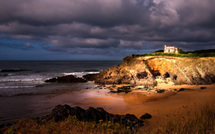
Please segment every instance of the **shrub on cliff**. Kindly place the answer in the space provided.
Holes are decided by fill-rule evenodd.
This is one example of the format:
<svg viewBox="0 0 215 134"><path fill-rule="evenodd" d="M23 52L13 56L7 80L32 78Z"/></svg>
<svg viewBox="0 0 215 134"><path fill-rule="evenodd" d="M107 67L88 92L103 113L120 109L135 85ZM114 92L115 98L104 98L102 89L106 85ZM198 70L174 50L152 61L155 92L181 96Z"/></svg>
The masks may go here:
<svg viewBox="0 0 215 134"><path fill-rule="evenodd" d="M169 53L165 53L158 51L157 51L154 53L144 54L140 55L136 55L137 57L146 56L166 56L181 57L215 57L215 49L202 50L188 51L184 51L180 49L179 50L179 54Z"/></svg>

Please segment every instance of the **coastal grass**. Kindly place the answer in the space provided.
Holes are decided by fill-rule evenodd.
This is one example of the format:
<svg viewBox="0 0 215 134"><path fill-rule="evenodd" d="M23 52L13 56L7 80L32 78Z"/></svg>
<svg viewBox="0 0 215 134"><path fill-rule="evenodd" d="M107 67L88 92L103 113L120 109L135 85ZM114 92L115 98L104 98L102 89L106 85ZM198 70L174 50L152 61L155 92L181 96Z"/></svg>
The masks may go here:
<svg viewBox="0 0 215 134"><path fill-rule="evenodd" d="M104 122L101 120L100 119L99 123L91 122L86 122L80 121L75 117L77 116L69 116L65 121L57 122L52 121L44 123L39 123L35 120L31 119L19 120L16 124L9 128L3 133L6 134L129 134L134 133L134 129L133 131L130 127L126 127L117 123L113 123L109 121L108 122Z"/></svg>
<svg viewBox="0 0 215 134"><path fill-rule="evenodd" d="M215 109L214 104L207 104L198 109L197 108L190 110L189 108L184 111L180 111L174 115L170 116L169 115L169 119L162 119L158 120L157 124L153 126L144 126L138 129L132 130L131 128L118 124L119 123L104 122L100 119L99 123L91 122L86 122L78 121L75 116L70 116L65 121L59 122L55 122L51 121L43 124L39 123L36 121L31 119L23 120L18 121L15 125L7 129L3 134L26 134L24 133L33 134L77 134L115 134L143 134L141 133L148 134L207 134L211 134L215 133ZM147 123L147 120L144 122Z"/></svg>
<svg viewBox="0 0 215 134"><path fill-rule="evenodd" d="M170 116L169 119L167 119L160 121L159 122L157 125L149 128L141 128L138 132L138 133L153 134L214 134L215 132L215 105L213 104L207 104L198 109L196 109L192 110L188 109L182 112L180 111L175 115Z"/></svg>
<svg viewBox="0 0 215 134"><path fill-rule="evenodd" d="M77 120L76 116L69 116L65 121L57 122L52 121L44 123L39 123L35 120L31 119L21 120L14 125L8 128L3 134L87 134L128 134L215 134L215 103L208 103L201 106L197 106L191 107L185 106L177 112L172 114L165 118L165 115L161 115L154 120L157 122L150 126L150 120L145 120L145 126L138 128L133 129L129 127L126 127L118 123L113 123L109 121L105 122L101 120L98 123L94 122L85 122Z"/></svg>

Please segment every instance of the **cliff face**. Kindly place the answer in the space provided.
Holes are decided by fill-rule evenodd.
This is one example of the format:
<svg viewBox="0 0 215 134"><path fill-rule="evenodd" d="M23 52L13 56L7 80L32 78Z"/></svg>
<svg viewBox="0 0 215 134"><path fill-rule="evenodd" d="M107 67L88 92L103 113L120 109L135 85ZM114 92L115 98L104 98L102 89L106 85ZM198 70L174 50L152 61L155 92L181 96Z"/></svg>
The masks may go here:
<svg viewBox="0 0 215 134"><path fill-rule="evenodd" d="M121 84L144 85L156 85L158 79L167 82L167 80L172 82L175 84L208 84L215 83L215 57L203 58L190 58L168 57L135 57L129 56L124 58L122 64L103 71L99 73L95 81L96 82L102 84Z"/></svg>

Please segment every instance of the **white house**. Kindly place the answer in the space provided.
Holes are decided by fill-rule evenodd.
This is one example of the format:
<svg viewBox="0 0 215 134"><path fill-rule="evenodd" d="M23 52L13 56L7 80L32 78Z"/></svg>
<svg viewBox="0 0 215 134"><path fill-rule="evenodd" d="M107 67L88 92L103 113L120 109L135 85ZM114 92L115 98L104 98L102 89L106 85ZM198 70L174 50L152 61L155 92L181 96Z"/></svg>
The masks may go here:
<svg viewBox="0 0 215 134"><path fill-rule="evenodd" d="M168 46L164 45L164 53L174 53L178 54L179 52L177 47L172 46Z"/></svg>

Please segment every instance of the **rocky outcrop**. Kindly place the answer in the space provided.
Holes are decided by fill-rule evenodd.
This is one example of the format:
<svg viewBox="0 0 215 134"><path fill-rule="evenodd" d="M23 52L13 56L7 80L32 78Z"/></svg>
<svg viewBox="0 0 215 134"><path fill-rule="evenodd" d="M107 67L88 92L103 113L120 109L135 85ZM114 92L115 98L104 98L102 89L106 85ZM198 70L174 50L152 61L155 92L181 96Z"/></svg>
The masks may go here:
<svg viewBox="0 0 215 134"><path fill-rule="evenodd" d="M66 83L76 83L87 82L87 80L73 76L74 75L66 75L68 76L64 76L50 79L49 79L44 82L51 82Z"/></svg>
<svg viewBox="0 0 215 134"><path fill-rule="evenodd" d="M98 77L98 73L94 74L87 74L83 76L83 78L89 81L93 81L97 79Z"/></svg>
<svg viewBox="0 0 215 134"><path fill-rule="evenodd" d="M47 122L52 120L53 121L57 122L62 121L69 117L70 116L76 116L77 119L81 121L93 121L98 122L101 120L105 122L108 121L110 121L114 123L118 123L124 125L132 127L141 126L143 125L143 121L138 119L135 115L130 114L122 115L114 115L107 112L102 108L97 108L89 107L89 109L85 110L79 107L71 107L68 105L58 105L52 110L51 114L47 115L37 119L39 123L40 122Z"/></svg>
<svg viewBox="0 0 215 134"><path fill-rule="evenodd" d="M95 82L101 84L121 84L144 85L156 85L157 83L156 79L160 79L164 80L169 79L175 84L210 84L215 83L215 57L200 58L196 57L192 58L183 57L161 57L157 56L147 57L135 57L129 56L124 58L122 64L108 69L101 72L95 77Z"/></svg>

